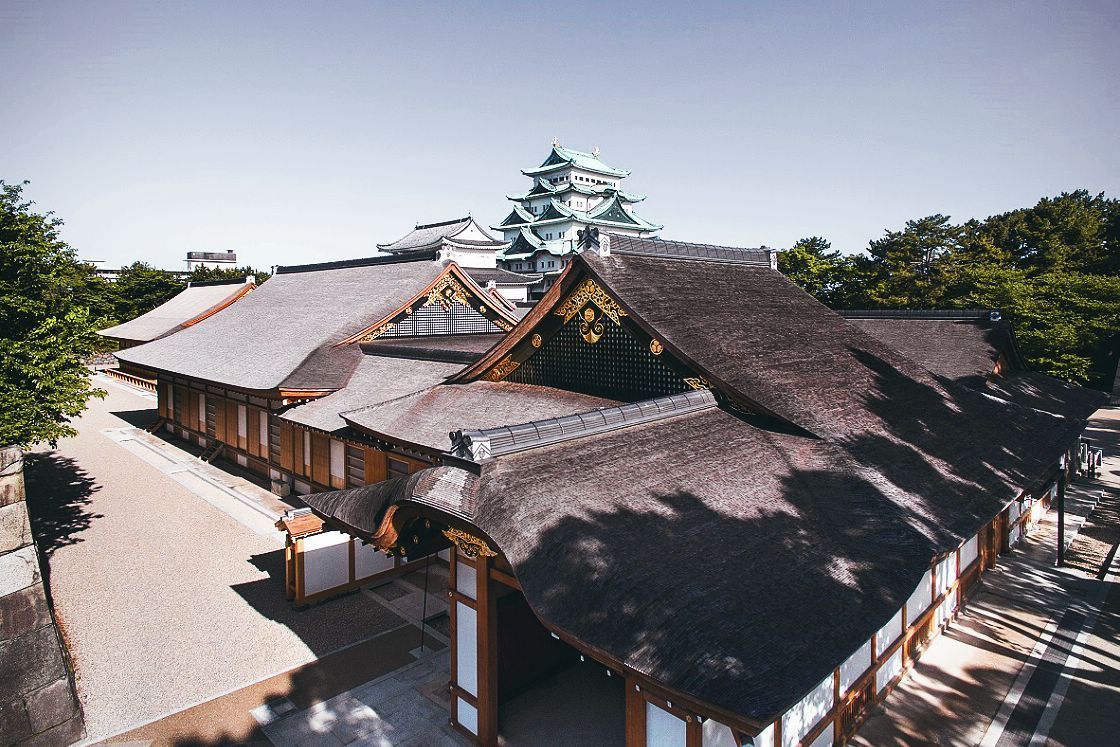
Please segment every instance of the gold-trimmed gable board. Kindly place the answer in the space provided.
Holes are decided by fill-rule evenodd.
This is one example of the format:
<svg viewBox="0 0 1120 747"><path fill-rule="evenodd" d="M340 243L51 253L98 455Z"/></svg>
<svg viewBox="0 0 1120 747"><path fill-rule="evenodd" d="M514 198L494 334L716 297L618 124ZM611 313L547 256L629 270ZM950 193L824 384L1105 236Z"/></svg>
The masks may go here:
<svg viewBox="0 0 1120 747"><path fill-rule="evenodd" d="M480 287L456 264L449 264L441 274L407 303L355 334L336 344L341 345L372 341L388 334L407 336L430 334L458 334L453 328L455 322L454 317L446 321L447 331L413 333L406 331L408 327L422 328L422 323L417 320L441 311L450 315L455 313L456 307L467 309L481 316L493 329L470 330L470 333L487 332L510 332L518 321L506 309L494 303L488 293Z"/></svg>
<svg viewBox="0 0 1120 747"><path fill-rule="evenodd" d="M505 354L480 374L485 381L506 381L552 387L626 401L631 401L693 390L705 378L672 355L660 340L649 336L615 297L591 277L580 278L555 300L553 306L535 319L532 329L526 330Z"/></svg>

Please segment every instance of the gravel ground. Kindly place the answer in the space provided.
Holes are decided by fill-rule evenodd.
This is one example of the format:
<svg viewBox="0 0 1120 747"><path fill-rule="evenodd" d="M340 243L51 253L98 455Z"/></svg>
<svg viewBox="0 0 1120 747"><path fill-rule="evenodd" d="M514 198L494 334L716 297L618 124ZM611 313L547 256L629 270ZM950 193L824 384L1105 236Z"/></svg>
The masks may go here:
<svg viewBox="0 0 1120 747"><path fill-rule="evenodd" d="M155 401L109 383L107 400L95 400L77 425L80 436L60 442L57 450L34 454L28 475L29 502L41 548L47 557L51 594L75 663L90 738L100 738L317 658L338 648L398 626L404 621L358 593L299 613L289 609L282 592L282 543L278 537L256 534L108 438L101 430L133 425Z"/></svg>

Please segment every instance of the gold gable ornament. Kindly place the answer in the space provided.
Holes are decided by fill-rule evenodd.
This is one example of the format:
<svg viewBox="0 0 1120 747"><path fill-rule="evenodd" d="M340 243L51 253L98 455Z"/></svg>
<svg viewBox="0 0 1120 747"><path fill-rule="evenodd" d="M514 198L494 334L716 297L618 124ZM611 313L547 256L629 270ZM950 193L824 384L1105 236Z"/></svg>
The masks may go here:
<svg viewBox="0 0 1120 747"><path fill-rule="evenodd" d="M439 305L449 312L455 303L470 307L467 291L455 278L448 274L441 278L428 294L423 306Z"/></svg>
<svg viewBox="0 0 1120 747"><path fill-rule="evenodd" d="M360 339L359 342L369 342L385 334L396 326L396 322L386 322Z"/></svg>
<svg viewBox="0 0 1120 747"><path fill-rule="evenodd" d="M585 279L568 297L557 309L554 314L564 317L565 324L581 312L584 306L593 305L597 307L617 325L621 326L621 317L628 316L627 312L599 286L592 279Z"/></svg>
<svg viewBox="0 0 1120 747"><path fill-rule="evenodd" d="M494 382L499 381L504 378L513 371L520 366L520 363L512 359L512 355L508 355L502 360L495 367L484 376L484 380Z"/></svg>
<svg viewBox="0 0 1120 747"><path fill-rule="evenodd" d="M497 553L490 548L485 541L466 532L455 528L450 528L443 531L444 535L453 543L464 556L470 559L481 557L496 557Z"/></svg>

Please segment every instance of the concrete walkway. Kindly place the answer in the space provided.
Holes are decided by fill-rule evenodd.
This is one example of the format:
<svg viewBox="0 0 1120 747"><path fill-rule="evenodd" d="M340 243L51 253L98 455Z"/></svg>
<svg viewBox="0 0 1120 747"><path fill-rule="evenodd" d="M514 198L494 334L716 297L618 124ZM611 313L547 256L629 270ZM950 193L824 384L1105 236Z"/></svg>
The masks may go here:
<svg viewBox="0 0 1120 747"><path fill-rule="evenodd" d="M1014 745L1111 745L1120 743L1120 654L1116 634L1120 593L1114 590L1120 579L1099 564L1115 560L1115 548L1102 550L1103 539L1117 528L1106 521L1120 508L1120 458L1115 447L1120 431L1120 411L1101 410L1092 425L1106 449L1106 469L1100 480L1079 479L1068 490L1067 538L1077 530L1070 547L1071 565L1056 569L1057 511L1051 511L1036 530L1009 556L1001 556L999 565L984 577L983 585L948 631L933 642L902 684L878 707L859 732L853 743L873 746L926 744L1007 747Z"/></svg>
<svg viewBox="0 0 1120 747"><path fill-rule="evenodd" d="M57 450L37 452L28 459L28 500L34 530L46 559L44 567L62 630L73 657L90 738L102 738L304 664L343 647L399 627L406 622L389 609L358 594L298 613L288 607L282 591L282 544L277 533L263 528L267 518L204 479L193 490L183 483L182 466L163 468L111 436L151 416L154 400L114 383L103 385L110 395L94 402L76 425L80 435L60 442ZM235 506L248 513L237 519Z"/></svg>

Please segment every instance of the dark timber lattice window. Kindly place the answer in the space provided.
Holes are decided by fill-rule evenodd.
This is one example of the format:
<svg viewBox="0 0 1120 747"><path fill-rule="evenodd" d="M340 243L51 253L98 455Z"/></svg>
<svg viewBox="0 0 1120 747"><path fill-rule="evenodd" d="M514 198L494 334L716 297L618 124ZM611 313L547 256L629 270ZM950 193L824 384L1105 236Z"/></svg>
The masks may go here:
<svg viewBox="0 0 1120 747"><path fill-rule="evenodd" d="M668 366L661 358L652 354L647 345L609 320L605 322L604 336L592 345L583 339L576 320L572 320L544 343L541 348L508 376L507 381L566 389L624 401L634 401L692 390L681 375Z"/></svg>
<svg viewBox="0 0 1120 747"><path fill-rule="evenodd" d="M438 304L421 307L412 314L400 319L396 325L382 335L383 338L399 337L503 332L500 328L474 309L456 303L448 310Z"/></svg>
<svg viewBox="0 0 1120 747"><path fill-rule="evenodd" d="M365 458L363 449L355 446L347 445L347 453L346 451L347 463L348 487L354 488L362 486L366 484L365 471Z"/></svg>

